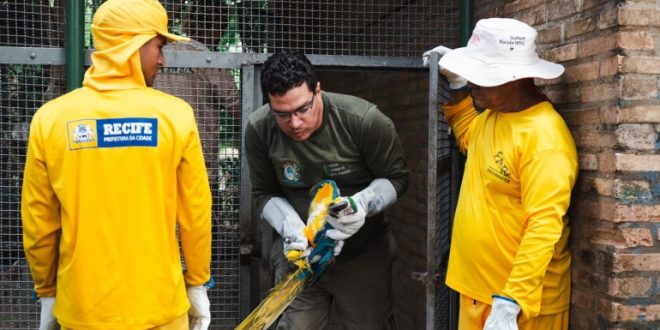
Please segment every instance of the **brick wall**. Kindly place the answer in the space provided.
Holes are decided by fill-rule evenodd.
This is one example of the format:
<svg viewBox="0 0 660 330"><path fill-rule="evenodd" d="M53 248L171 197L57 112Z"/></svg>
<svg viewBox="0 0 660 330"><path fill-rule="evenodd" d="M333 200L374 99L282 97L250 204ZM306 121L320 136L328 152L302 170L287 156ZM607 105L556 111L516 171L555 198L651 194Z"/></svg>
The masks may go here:
<svg viewBox="0 0 660 330"><path fill-rule="evenodd" d="M581 169L569 215L572 227L571 246L573 257L573 278L571 316L571 329L660 329L660 206L660 18L660 2L655 0L617 1L584 0L574 1L518 0L514 1L475 1L475 21L487 17L512 17L526 22L539 30L539 50L544 58L563 64L567 70L563 76L552 81L540 82L546 92L557 105L573 133L578 148Z"/></svg>
<svg viewBox="0 0 660 330"><path fill-rule="evenodd" d="M322 90L351 94L373 102L394 122L403 146L410 175L410 182L408 190L393 208L389 209L386 214L391 224L398 246L398 257L393 268L393 287L395 303L395 316L399 329L424 329L426 317L426 290L421 282L412 280L411 272L426 272L426 230L427 213L426 209L427 161L428 76L426 71L413 72L395 71L336 71L319 73Z"/></svg>

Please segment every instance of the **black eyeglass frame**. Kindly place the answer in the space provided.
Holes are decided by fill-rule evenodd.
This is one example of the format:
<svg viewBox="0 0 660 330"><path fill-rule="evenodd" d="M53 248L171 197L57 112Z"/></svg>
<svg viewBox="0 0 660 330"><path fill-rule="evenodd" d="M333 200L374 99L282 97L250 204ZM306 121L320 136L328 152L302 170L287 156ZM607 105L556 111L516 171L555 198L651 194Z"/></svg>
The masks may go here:
<svg viewBox="0 0 660 330"><path fill-rule="evenodd" d="M299 120L303 116L304 116L306 112L312 109L314 105L315 98L318 93L314 92L311 100L307 104L292 112L281 112L276 110L271 107L271 111L277 121L288 122L294 114Z"/></svg>

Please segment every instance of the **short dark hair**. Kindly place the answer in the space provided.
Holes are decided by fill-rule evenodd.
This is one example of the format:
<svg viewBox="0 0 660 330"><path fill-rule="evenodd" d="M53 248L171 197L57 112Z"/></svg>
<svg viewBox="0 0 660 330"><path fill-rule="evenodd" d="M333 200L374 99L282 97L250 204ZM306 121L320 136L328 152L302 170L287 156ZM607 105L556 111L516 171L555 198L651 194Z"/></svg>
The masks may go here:
<svg viewBox="0 0 660 330"><path fill-rule="evenodd" d="M283 95L290 90L299 86L306 82L310 91L315 91L318 79L311 63L303 53L291 50L284 50L286 51L277 52L272 55L265 61L261 76L261 83L262 93L266 99L269 95Z"/></svg>

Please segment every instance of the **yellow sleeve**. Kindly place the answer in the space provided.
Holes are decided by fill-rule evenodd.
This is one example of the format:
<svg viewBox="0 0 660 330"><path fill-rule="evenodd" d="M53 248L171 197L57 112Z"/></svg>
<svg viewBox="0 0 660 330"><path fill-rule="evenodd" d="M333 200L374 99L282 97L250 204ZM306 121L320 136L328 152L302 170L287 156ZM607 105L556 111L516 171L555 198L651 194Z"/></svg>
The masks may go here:
<svg viewBox="0 0 660 330"><path fill-rule="evenodd" d="M475 108L474 108L471 96L468 96L456 105L444 105L443 108L445 117L452 129L458 145L461 151L465 154L469 140L469 133L471 124L478 114Z"/></svg>
<svg viewBox="0 0 660 330"><path fill-rule="evenodd" d="M198 132L196 124L188 137L182 159L177 170L178 199L177 214L183 253L187 269L185 275L186 284L192 286L201 285L210 280L211 241L211 193Z"/></svg>
<svg viewBox="0 0 660 330"><path fill-rule="evenodd" d="M56 296L56 284L59 250L59 231L61 227L60 208L60 203L50 183L45 159L43 141L41 134L38 116L36 114L31 124L26 161L22 186L21 212L24 250L31 272L34 281L36 294L40 297L47 296Z"/></svg>
<svg viewBox="0 0 660 330"><path fill-rule="evenodd" d="M567 150L552 150L540 152L523 161L521 168L521 193L522 203L525 211L524 226L525 233L522 238L519 248L514 258L511 271L502 293L506 296L513 298L520 305L524 319L537 316L540 311L542 296L542 287L546 271L555 250L557 244L561 237L568 220L565 216L569 205L571 192L577 175L577 162L575 153Z"/></svg>

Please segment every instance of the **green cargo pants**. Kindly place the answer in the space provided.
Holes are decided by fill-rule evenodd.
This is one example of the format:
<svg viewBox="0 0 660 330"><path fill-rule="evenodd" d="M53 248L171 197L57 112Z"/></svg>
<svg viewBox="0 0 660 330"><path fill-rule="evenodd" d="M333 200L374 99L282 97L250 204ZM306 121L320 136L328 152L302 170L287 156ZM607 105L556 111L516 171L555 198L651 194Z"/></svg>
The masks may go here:
<svg viewBox="0 0 660 330"><path fill-rule="evenodd" d="M396 254L395 240L388 230L385 234L373 237L366 243L362 252L348 260L339 260L332 265L314 285L305 289L292 303L283 314L278 323L276 329L306 330L313 329L348 329L373 330L396 329L393 314L391 283L392 264ZM271 258L274 262L276 279L277 281L296 269L283 256L281 239L276 239L273 244Z"/></svg>

